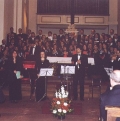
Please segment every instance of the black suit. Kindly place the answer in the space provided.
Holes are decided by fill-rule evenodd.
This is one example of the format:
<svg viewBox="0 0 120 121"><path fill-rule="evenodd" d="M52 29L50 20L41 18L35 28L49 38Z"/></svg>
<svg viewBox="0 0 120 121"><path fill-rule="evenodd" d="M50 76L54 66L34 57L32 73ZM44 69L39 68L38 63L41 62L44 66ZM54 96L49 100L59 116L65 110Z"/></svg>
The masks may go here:
<svg viewBox="0 0 120 121"><path fill-rule="evenodd" d="M8 33L7 36L7 45L9 46L11 42L11 40L12 38L16 40L16 33L12 32L13 33ZM14 37L11 37L11 34L14 34Z"/></svg>
<svg viewBox="0 0 120 121"><path fill-rule="evenodd" d="M38 40L42 39L42 36L44 35L38 35L37 34L36 39L40 39Z"/></svg>
<svg viewBox="0 0 120 121"><path fill-rule="evenodd" d="M101 111L100 109L101 115L101 116L104 120L105 121L106 121L107 116L107 112L105 110L105 106L120 106L120 85L115 85L117 86L114 86L112 90L108 90L104 93L101 95L101 103L100 107ZM120 121L120 118L117 118L117 121Z"/></svg>
<svg viewBox="0 0 120 121"><path fill-rule="evenodd" d="M40 55L40 49L37 45L36 47L33 47L30 48L30 52L29 55L28 60L33 61L37 61L39 59ZM37 78L36 71L36 69L29 69L29 71L31 82L31 91L30 100L32 97L32 95L34 92L35 79ZM34 54L33 53L33 48L35 49Z"/></svg>
<svg viewBox="0 0 120 121"><path fill-rule="evenodd" d="M62 40L62 39L66 37L63 35L58 35L57 38L58 41Z"/></svg>
<svg viewBox="0 0 120 121"><path fill-rule="evenodd" d="M77 91L77 86L79 81L80 87L80 99L83 100L84 98L84 85L85 71L85 67L87 64L87 56L86 55L82 55L80 56L81 64L77 65L76 63L78 60L78 54L74 54L76 55L73 55L72 60L72 62L75 66L75 74L73 80L73 91L74 99L77 99L78 96Z"/></svg>
<svg viewBox="0 0 120 121"><path fill-rule="evenodd" d="M84 40L86 35L78 35L77 40L78 44L79 42L80 44L82 37Z"/></svg>
<svg viewBox="0 0 120 121"><path fill-rule="evenodd" d="M28 41L29 41L30 45L31 43L32 45L33 41L34 43L36 38L34 37L30 37Z"/></svg>
<svg viewBox="0 0 120 121"><path fill-rule="evenodd" d="M31 47L30 50L29 56L29 60L33 60L34 61L38 60L40 53L41 48L37 46L35 47ZM33 53L33 49L35 48L34 55Z"/></svg>
<svg viewBox="0 0 120 121"><path fill-rule="evenodd" d="M19 36L23 39L24 42L26 42L27 36L27 34L21 33L22 34L17 34L17 40Z"/></svg>

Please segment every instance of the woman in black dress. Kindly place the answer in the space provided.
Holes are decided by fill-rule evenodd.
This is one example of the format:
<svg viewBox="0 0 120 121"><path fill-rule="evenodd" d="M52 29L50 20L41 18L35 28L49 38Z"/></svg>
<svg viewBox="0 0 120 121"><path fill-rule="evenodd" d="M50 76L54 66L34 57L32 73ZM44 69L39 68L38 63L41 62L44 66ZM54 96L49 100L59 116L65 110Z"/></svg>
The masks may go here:
<svg viewBox="0 0 120 121"><path fill-rule="evenodd" d="M36 63L37 74L38 78L36 81L36 93L35 91L36 95L36 100L37 102L43 100L45 100L46 96L46 84L47 86L46 82L47 83L44 76L42 76L40 77L39 73L41 68L48 68L50 64L49 62L50 61L46 59L46 56L44 51L41 51L40 53L40 57Z"/></svg>
<svg viewBox="0 0 120 121"><path fill-rule="evenodd" d="M21 79L20 81L21 75L20 76L21 73L22 65L21 60L18 56L17 51L14 50L12 53L12 57L8 60L8 64L9 76L9 97L10 101L16 103L17 101L22 99L21 86ZM17 73L19 73L20 71L20 74ZM18 78L17 76L18 74Z"/></svg>

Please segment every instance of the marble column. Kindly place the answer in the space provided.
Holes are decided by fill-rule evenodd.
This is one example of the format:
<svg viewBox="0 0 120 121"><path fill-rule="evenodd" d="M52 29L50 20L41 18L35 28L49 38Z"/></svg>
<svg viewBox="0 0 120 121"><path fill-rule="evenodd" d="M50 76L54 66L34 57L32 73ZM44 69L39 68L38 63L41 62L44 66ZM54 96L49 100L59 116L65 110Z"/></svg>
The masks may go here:
<svg viewBox="0 0 120 121"><path fill-rule="evenodd" d="M0 0L0 45L1 43L1 42L4 37L4 3L5 1L4 0Z"/></svg>
<svg viewBox="0 0 120 121"><path fill-rule="evenodd" d="M118 7L118 35L120 35L120 7ZM118 6L120 6L120 0L118 0Z"/></svg>
<svg viewBox="0 0 120 121"><path fill-rule="evenodd" d="M18 33L18 29L21 28L22 28L22 19L23 21L22 17L22 13L23 11L22 7L23 3L22 5L23 0L14 0L14 11L13 15L14 13L13 20L13 24L14 32Z"/></svg>
<svg viewBox="0 0 120 121"><path fill-rule="evenodd" d="M118 2L119 0L109 0L109 31L110 31L110 29L114 29L116 34L117 33L117 27L118 27ZM109 33L109 32L108 33Z"/></svg>

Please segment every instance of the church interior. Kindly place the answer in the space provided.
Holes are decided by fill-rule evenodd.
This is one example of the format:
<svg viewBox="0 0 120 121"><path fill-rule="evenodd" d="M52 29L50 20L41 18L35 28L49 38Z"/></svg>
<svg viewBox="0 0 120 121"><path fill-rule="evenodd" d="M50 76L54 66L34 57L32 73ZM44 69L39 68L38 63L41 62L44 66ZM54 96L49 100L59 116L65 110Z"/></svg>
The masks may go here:
<svg viewBox="0 0 120 121"><path fill-rule="evenodd" d="M0 36L0 121L59 121L57 120L65 121L115 121L116 117L120 116L120 107L112 108L106 107L107 112L107 120L102 120L100 117L101 114L100 109L100 100L101 94L105 92L110 85L110 73L114 70L120 70L120 0L47 0L0 0L0 31L1 29ZM58 105L64 101L65 98L65 101L61 108L65 108L65 113L60 111L58 106L58 115L55 111ZM80 58L76 61L74 56L80 53ZM43 94L41 98L39 96L43 90ZM54 100L57 100L54 108ZM46 64L43 63L48 61L48 65ZM65 102L69 103L65 106ZM110 112L115 112L114 115ZM76 71L76 67L79 71ZM63 85L64 91L62 88Z"/></svg>

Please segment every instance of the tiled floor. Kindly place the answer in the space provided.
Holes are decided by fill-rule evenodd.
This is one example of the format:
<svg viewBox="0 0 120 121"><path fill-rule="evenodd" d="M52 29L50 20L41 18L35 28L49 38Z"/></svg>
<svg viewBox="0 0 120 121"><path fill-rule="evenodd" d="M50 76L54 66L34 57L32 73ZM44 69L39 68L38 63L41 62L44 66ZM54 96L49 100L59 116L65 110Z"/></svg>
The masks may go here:
<svg viewBox="0 0 120 121"><path fill-rule="evenodd" d="M44 102L40 102L38 103L34 101L34 99L30 101L29 98L29 92L25 90L23 92L23 99L17 103L14 104L14 103L9 102L8 97L8 91L9 90L5 89L3 90L6 96L6 100L5 103L1 104L0 105L0 115L1 113L0 121L56 121L60 120L56 118L51 114L42 114L41 111L41 107ZM93 98L95 99L89 99L91 100L85 99L85 101L80 103L82 103L82 114L80 115L67 115L65 119L63 120L68 121L98 121L99 113L99 99L97 98ZM78 102L80 102L80 100L75 101ZM24 92L25 91L27 92Z"/></svg>

